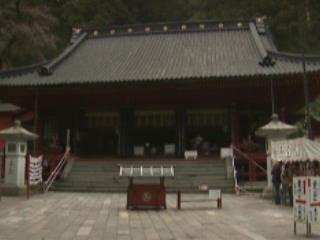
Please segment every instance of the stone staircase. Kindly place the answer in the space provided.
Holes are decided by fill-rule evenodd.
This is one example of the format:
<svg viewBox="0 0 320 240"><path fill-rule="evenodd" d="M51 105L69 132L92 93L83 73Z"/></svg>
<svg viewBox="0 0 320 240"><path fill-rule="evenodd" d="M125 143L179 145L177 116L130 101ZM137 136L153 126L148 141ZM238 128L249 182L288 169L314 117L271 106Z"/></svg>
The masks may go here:
<svg viewBox="0 0 320 240"><path fill-rule="evenodd" d="M243 193L259 193L261 194L266 186L267 186L267 181L256 181L254 182L239 182L239 184L240 188L244 190Z"/></svg>
<svg viewBox="0 0 320 240"><path fill-rule="evenodd" d="M119 178L119 169L118 165L129 166L133 165L138 166L142 165L145 166L168 166L172 165L175 166L175 177L166 179L165 184L168 191L173 191L180 188L197 188L201 185L207 185L211 188L215 188L222 189L223 192L234 192L234 184L233 179L226 179L226 172L225 163L222 159L214 158L216 159L204 160L198 160L194 161L190 160L172 159L146 160L121 160L96 160L92 159L82 160L75 160L72 165L68 174L65 178L55 182L51 190L56 191L87 192L125 192L128 185L128 178ZM144 182L149 183L157 181L160 179L140 179L134 182Z"/></svg>

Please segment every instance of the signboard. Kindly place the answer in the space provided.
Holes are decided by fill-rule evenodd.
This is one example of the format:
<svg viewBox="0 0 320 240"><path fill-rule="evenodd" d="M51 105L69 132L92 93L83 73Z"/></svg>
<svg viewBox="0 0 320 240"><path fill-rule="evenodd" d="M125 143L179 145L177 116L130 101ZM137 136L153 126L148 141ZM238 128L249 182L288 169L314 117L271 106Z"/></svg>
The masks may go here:
<svg viewBox="0 0 320 240"><path fill-rule="evenodd" d="M309 195L308 204L309 202L308 211L308 219L309 223L320 223L320 177L309 177L308 180L308 197Z"/></svg>
<svg viewBox="0 0 320 240"><path fill-rule="evenodd" d="M209 192L209 199L220 199L221 197L221 190L219 189L210 189Z"/></svg>
<svg viewBox="0 0 320 240"><path fill-rule="evenodd" d="M35 157L30 156L29 159L29 176L28 174L29 180L28 178L29 185L36 185L41 183L42 181L42 164L43 156Z"/></svg>
<svg viewBox="0 0 320 240"><path fill-rule="evenodd" d="M293 208L294 214L294 221L298 222L302 222L305 223L307 219L306 217L307 203L307 178L305 177L294 177L293 182L293 198L294 204Z"/></svg>
<svg viewBox="0 0 320 240"><path fill-rule="evenodd" d="M232 148L221 148L220 151L220 158L224 159L225 158L232 157Z"/></svg>
<svg viewBox="0 0 320 240"><path fill-rule="evenodd" d="M293 182L293 190L294 210L293 208L294 214L294 221L296 222L309 223L307 224L314 223L320 223L320 177L294 177Z"/></svg>

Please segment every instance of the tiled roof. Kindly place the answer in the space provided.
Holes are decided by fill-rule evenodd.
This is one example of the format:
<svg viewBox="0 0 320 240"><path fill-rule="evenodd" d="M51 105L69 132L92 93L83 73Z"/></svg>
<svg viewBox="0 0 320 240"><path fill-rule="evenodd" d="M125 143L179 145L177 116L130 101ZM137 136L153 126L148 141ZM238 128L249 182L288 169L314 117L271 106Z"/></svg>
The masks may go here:
<svg viewBox="0 0 320 240"><path fill-rule="evenodd" d="M75 31L72 41L65 51L55 59L47 63L18 70L0 72L0 86L26 86L118 82L141 81L151 81L189 79L208 79L238 77L238 78L259 75L283 75L300 73L302 69L301 58L297 55L280 53L276 49L261 20L244 21L179 23L172 23L137 25L110 28L102 30L81 30ZM320 71L320 57L316 56L310 57L306 57L308 71Z"/></svg>

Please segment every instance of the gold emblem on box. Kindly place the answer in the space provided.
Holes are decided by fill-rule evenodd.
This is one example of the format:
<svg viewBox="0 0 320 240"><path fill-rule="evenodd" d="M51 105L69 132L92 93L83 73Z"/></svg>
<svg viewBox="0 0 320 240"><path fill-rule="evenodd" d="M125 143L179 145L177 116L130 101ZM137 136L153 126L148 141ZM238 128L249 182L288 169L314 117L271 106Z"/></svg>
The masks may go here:
<svg viewBox="0 0 320 240"><path fill-rule="evenodd" d="M144 192L142 197L144 202L149 202L150 201L152 197L150 192Z"/></svg>

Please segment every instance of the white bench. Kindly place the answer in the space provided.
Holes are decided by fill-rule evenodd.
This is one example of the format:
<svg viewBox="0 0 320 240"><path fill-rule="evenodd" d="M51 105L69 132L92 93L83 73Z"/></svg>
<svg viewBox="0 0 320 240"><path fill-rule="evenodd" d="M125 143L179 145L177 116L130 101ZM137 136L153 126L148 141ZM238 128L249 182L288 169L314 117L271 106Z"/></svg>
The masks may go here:
<svg viewBox="0 0 320 240"><path fill-rule="evenodd" d="M198 154L197 150L189 150L185 151L184 155L186 160L188 160L189 158L193 158L191 159L196 160L198 156Z"/></svg>

